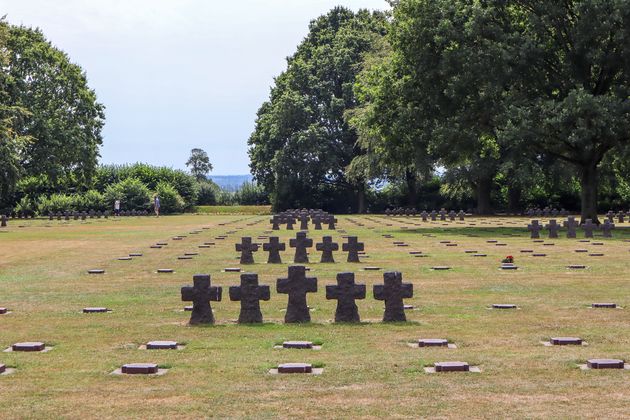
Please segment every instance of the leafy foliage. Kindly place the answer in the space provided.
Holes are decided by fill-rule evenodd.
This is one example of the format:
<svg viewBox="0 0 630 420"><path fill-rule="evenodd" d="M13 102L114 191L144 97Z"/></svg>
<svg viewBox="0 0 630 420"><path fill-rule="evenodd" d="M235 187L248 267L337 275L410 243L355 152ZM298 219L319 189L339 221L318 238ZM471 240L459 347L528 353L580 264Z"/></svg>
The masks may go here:
<svg viewBox="0 0 630 420"><path fill-rule="evenodd" d="M128 210L149 210L151 205L151 192L149 189L143 182L136 178L127 178L119 182L107 186L104 193L105 201L109 204L113 204L116 200L120 200L121 204L121 209Z"/></svg>

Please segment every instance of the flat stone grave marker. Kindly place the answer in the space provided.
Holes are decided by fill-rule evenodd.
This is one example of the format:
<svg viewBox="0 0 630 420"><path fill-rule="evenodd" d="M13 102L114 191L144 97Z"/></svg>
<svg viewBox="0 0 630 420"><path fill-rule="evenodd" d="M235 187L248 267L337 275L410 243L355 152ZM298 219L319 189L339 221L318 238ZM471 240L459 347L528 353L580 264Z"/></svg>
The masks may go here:
<svg viewBox="0 0 630 420"><path fill-rule="evenodd" d="M613 309L617 308L617 304L615 303L605 302L603 303L592 303L591 307L594 308L604 308Z"/></svg>
<svg viewBox="0 0 630 420"><path fill-rule="evenodd" d="M271 369L270 372L272 374L308 374L318 375L322 373L324 369L318 368L313 368L311 364L305 363L286 363L278 365L277 369Z"/></svg>
<svg viewBox="0 0 630 420"><path fill-rule="evenodd" d="M437 271L444 271L449 270L452 268L449 266L434 266L430 269Z"/></svg>
<svg viewBox="0 0 630 420"><path fill-rule="evenodd" d="M410 347L415 348L442 348L455 349L458 347L451 343L449 343L447 339L425 338L421 338L415 342L409 343Z"/></svg>
<svg viewBox="0 0 630 420"><path fill-rule="evenodd" d="M576 337L552 337L550 340L551 345L582 345L584 341L580 338Z"/></svg>
<svg viewBox="0 0 630 420"><path fill-rule="evenodd" d="M84 313L90 314L91 313L105 313L112 312L112 310L104 307L85 307L87 308L83 308L82 311Z"/></svg>
<svg viewBox="0 0 630 420"><path fill-rule="evenodd" d="M90 269L89 271L88 269L88 274L104 274L105 272L105 270L101 269Z"/></svg>
<svg viewBox="0 0 630 420"><path fill-rule="evenodd" d="M147 343L146 342L145 348L148 350L176 350L180 347L176 341L151 341Z"/></svg>
<svg viewBox="0 0 630 420"><path fill-rule="evenodd" d="M460 372L474 372L478 373L480 372L479 368L475 367L471 367L467 362L455 361L448 361L444 362L436 362L433 367L429 367L425 368L425 372L430 373Z"/></svg>
<svg viewBox="0 0 630 420"><path fill-rule="evenodd" d="M381 270L381 267L372 266L371 266L364 267L364 270L367 271L377 271Z"/></svg>
<svg viewBox="0 0 630 420"><path fill-rule="evenodd" d="M169 268L159 268L161 269L157 269L157 273L162 274L167 274L174 273L174 270Z"/></svg>
<svg viewBox="0 0 630 420"><path fill-rule="evenodd" d="M586 249L576 249L575 252L578 253L588 253L588 250Z"/></svg>
<svg viewBox="0 0 630 420"><path fill-rule="evenodd" d="M128 256L126 257L120 257L116 260L123 261L131 261L132 259L132 257Z"/></svg>
<svg viewBox="0 0 630 420"><path fill-rule="evenodd" d="M513 263L502 263L500 267L503 270L516 270L520 267L517 266Z"/></svg>
<svg viewBox="0 0 630 420"><path fill-rule="evenodd" d="M517 305L513 304L492 304L491 308L494 309L517 309Z"/></svg>
<svg viewBox="0 0 630 420"><path fill-rule="evenodd" d="M313 349L317 346L314 346L312 342L308 341L286 341L282 343L282 345L277 347L288 349Z"/></svg>
<svg viewBox="0 0 630 420"><path fill-rule="evenodd" d="M496 243L499 241L497 240L488 240L485 242L490 243Z"/></svg>
<svg viewBox="0 0 630 420"><path fill-rule="evenodd" d="M169 244L165 242L159 242L157 243L156 244L156 245L161 246L166 246Z"/></svg>
<svg viewBox="0 0 630 420"><path fill-rule="evenodd" d="M530 249L524 249L519 251L522 253L533 253L534 251Z"/></svg>
<svg viewBox="0 0 630 420"><path fill-rule="evenodd" d="M130 252L129 257L141 257L144 255L141 253L131 253Z"/></svg>
<svg viewBox="0 0 630 420"><path fill-rule="evenodd" d="M137 374L158 374L158 365L153 363L133 363L131 364L126 364L121 367L121 374L130 374L132 375Z"/></svg>
<svg viewBox="0 0 630 420"><path fill-rule="evenodd" d="M191 260L194 258L191 256L178 256L177 259L180 260Z"/></svg>
<svg viewBox="0 0 630 420"><path fill-rule="evenodd" d="M545 257L548 255L544 253L534 253L533 252L532 257Z"/></svg>
<svg viewBox="0 0 630 420"><path fill-rule="evenodd" d="M587 368L592 369L625 369L625 361L618 359L589 359L586 364Z"/></svg>
<svg viewBox="0 0 630 420"><path fill-rule="evenodd" d="M567 268L570 269L585 269L587 268L586 265L576 264L572 264L574 265L567 265Z"/></svg>
<svg viewBox="0 0 630 420"><path fill-rule="evenodd" d="M605 255L602 253L590 253L589 256L592 257L602 257Z"/></svg>
<svg viewBox="0 0 630 420"><path fill-rule="evenodd" d="M602 246L605 244L601 242L594 242L590 245L597 246Z"/></svg>
<svg viewBox="0 0 630 420"><path fill-rule="evenodd" d="M224 270L223 271L227 273L237 273L241 272L241 268L233 267L227 267L229 268L224 268Z"/></svg>
<svg viewBox="0 0 630 420"><path fill-rule="evenodd" d="M487 257L487 254L473 254L473 257Z"/></svg>
<svg viewBox="0 0 630 420"><path fill-rule="evenodd" d="M0 307L0 315L6 314L8 313L8 309L3 307Z"/></svg>
<svg viewBox="0 0 630 420"><path fill-rule="evenodd" d="M11 346L11 350L14 352L41 352L47 349L44 342L21 342L20 343L16 343Z"/></svg>
<svg viewBox="0 0 630 420"><path fill-rule="evenodd" d="M473 254L479 252L476 250L465 250L464 252L468 254Z"/></svg>

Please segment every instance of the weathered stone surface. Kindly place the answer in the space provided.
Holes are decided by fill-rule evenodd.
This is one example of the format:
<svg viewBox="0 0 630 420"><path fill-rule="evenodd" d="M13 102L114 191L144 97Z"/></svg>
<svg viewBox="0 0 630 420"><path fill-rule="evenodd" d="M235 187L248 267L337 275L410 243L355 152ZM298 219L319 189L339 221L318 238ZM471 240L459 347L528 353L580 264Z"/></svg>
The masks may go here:
<svg viewBox="0 0 630 420"><path fill-rule="evenodd" d="M573 337L554 337L550 339L551 344L556 345L582 345L582 341L583 342L581 338Z"/></svg>
<svg viewBox="0 0 630 420"><path fill-rule="evenodd" d="M587 366L592 369L624 369L625 363L623 360L615 359L588 359L587 362Z"/></svg>
<svg viewBox="0 0 630 420"><path fill-rule="evenodd" d="M267 263L272 264L281 264L282 262L280 254L280 251L284 251L286 248L286 244L280 242L279 237L270 237L268 243L263 244L263 250L269 253Z"/></svg>
<svg viewBox="0 0 630 420"><path fill-rule="evenodd" d="M151 341L146 344L146 349L149 350L175 349L179 348L178 347L178 343L174 341Z"/></svg>
<svg viewBox="0 0 630 420"><path fill-rule="evenodd" d="M554 218L554 220L550 220L548 224L544 226L546 230L547 229L549 238L558 238L558 232L559 232L561 228L560 226Z"/></svg>
<svg viewBox="0 0 630 420"><path fill-rule="evenodd" d="M312 365L305 363L286 363L278 365L278 373L312 373Z"/></svg>
<svg viewBox="0 0 630 420"><path fill-rule="evenodd" d="M579 224L575 219L574 217L570 216L564 223L563 221L563 226L567 228L567 238L576 238L576 230Z"/></svg>
<svg viewBox="0 0 630 420"><path fill-rule="evenodd" d="M337 306L335 314L335 322L360 322L360 317L357 306L355 302L356 299L365 299L366 293L366 286L363 284L356 284L354 273L347 272L337 274L337 285L326 285L326 299L337 299Z"/></svg>
<svg viewBox="0 0 630 420"><path fill-rule="evenodd" d="M258 244L252 243L252 237L243 237L240 244L236 244L235 248L237 252L241 252L240 264L254 264L253 253L258 251L259 247Z"/></svg>
<svg viewBox="0 0 630 420"><path fill-rule="evenodd" d="M294 263L309 263L307 248L311 248L313 245L313 240L307 237L307 233L303 231L297 233L296 238L290 239L289 246L295 249Z"/></svg>
<svg viewBox="0 0 630 420"><path fill-rule="evenodd" d="M241 307L238 322L242 324L255 323L263 323L263 317L260 308L260 300L270 301L270 289L268 285L258 285L258 275L251 273L241 274L241 282L240 286L230 286L229 291L230 301L241 301Z"/></svg>
<svg viewBox="0 0 630 420"><path fill-rule="evenodd" d="M409 283L402 283L402 273L398 272L386 272L384 275L384 285L373 285L373 291L374 299L385 301L385 309L383 322L402 322L406 321L403 299L413 297L413 284Z"/></svg>
<svg viewBox="0 0 630 420"><path fill-rule="evenodd" d="M189 322L191 325L200 324L214 324L214 318L210 302L213 301L221 301L222 293L222 287L211 286L211 275L198 274L193 277L194 286L181 287L181 295L182 301L193 301L193 308Z"/></svg>
<svg viewBox="0 0 630 420"><path fill-rule="evenodd" d="M617 304L616 303L612 303L606 302L604 303L592 303L592 308L607 308L612 309L617 308Z"/></svg>
<svg viewBox="0 0 630 420"><path fill-rule="evenodd" d="M536 239L540 238L540 230L542 230L542 226L540 225L538 220L532 220L530 225L529 223L528 228L530 232L530 238L532 239Z"/></svg>
<svg viewBox="0 0 630 420"><path fill-rule="evenodd" d="M444 339L419 339L418 342L418 346L421 347L447 347L448 345L448 340Z"/></svg>
<svg viewBox="0 0 630 420"><path fill-rule="evenodd" d="M316 250L322 252L320 263L334 263L334 257L333 252L339 250L339 246L337 243L333 242L333 238L330 236L324 236L321 243L316 243Z"/></svg>
<svg viewBox="0 0 630 420"><path fill-rule="evenodd" d="M465 362L455 361L449 361L447 362L436 362L434 365L436 372L469 372L470 368L469 364Z"/></svg>
<svg viewBox="0 0 630 420"><path fill-rule="evenodd" d="M309 341L287 341L283 342L282 347L286 349L312 349L313 347L313 343Z"/></svg>
<svg viewBox="0 0 630 420"><path fill-rule="evenodd" d="M87 308L83 308L82 312L85 313L105 313L111 311L107 308L103 307L85 307Z"/></svg>
<svg viewBox="0 0 630 420"><path fill-rule="evenodd" d="M360 263L358 251L364 251L364 243L358 242L358 238L354 236L349 236L347 239L348 242L343 244L342 249L344 252L348 252L347 262L354 263Z"/></svg>
<svg viewBox="0 0 630 420"><path fill-rule="evenodd" d="M307 293L313 293L317 292L317 278L310 278L305 276L306 270L304 266L290 266L288 270L288 278L278 278L276 287L277 293L288 294L288 303L285 318L285 323L299 323L310 322L310 314L306 298Z"/></svg>
<svg viewBox="0 0 630 420"><path fill-rule="evenodd" d="M121 372L124 374L154 374L158 373L158 365L153 363L133 363L131 364L126 364L121 367Z"/></svg>
<svg viewBox="0 0 630 420"><path fill-rule="evenodd" d="M600 229L597 225L593 223L591 219L586 219L586 220L581 226L584 232L585 238L593 238L594 236L594 230Z"/></svg>
<svg viewBox="0 0 630 420"><path fill-rule="evenodd" d="M22 342L20 343L16 343L12 345L12 350L16 352L20 351L21 352L37 352L45 350L45 344L42 342Z"/></svg>

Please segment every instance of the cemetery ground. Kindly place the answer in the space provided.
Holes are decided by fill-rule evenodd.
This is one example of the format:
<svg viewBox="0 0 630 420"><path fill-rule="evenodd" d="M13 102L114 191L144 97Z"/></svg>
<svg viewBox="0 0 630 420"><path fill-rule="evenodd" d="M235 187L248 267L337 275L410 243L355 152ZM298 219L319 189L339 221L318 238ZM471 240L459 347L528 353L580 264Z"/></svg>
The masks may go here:
<svg viewBox="0 0 630 420"><path fill-rule="evenodd" d="M11 312L0 316L0 348L24 341L42 341L53 349L45 353L0 352L0 362L16 370L10 375L0 375L0 411L5 418L40 417L94 418L289 417L625 417L630 416L630 370L582 370L577 366L592 358L630 359L630 241L630 223L618 224L612 239L597 237L589 242L563 238L534 243L526 228L530 218L472 218L462 222L421 222L419 218L373 216L339 216L338 231L308 231L315 243L328 234L341 245L343 235L359 236L368 257L358 264L346 263L343 251L334 252L336 264L319 264L320 253L311 248L307 275L318 278L318 292L307 295L313 323L305 325L283 325L287 296L276 293L276 278L286 277L293 254L287 243L297 231L270 231L269 216L243 215L189 215L155 218L96 219L84 221L13 220L0 233L0 305ZM239 284L239 273L222 272L227 267L240 267L234 245L245 235L262 244L268 240L256 237L278 235L287 245L281 265L266 265L267 254L261 250L254 254L256 264L241 269L259 274L259 283L271 286L271 300L260 302L265 324L253 326L237 325L239 302L229 302L228 286ZM192 284L193 274L212 274L212 285L223 287L223 301L212 303L217 325L188 327L189 312L184 312L179 288ZM415 307L406 311L408 323L382 324L384 303L373 299L372 284L382 284L384 271L401 271L405 282L414 284L414 297L404 302ZM336 301L325 299L325 285L336 284L336 273L354 271L357 283L367 284L367 299L357 301L362 324L333 324ZM269 375L269 369L286 362L305 362L324 369L322 375ZM124 363L152 362L169 371L160 376L110 374ZM440 361L465 361L481 369L480 373L426 373L424 367ZM413 348L407 344L422 338L446 338L458 348ZM286 340L309 340L321 345L321 350L282 350L273 347ZM142 350L138 347L151 340L173 340L185 346L182 350ZM560 336L581 337L587 346L544 346L541 342ZM500 262L506 255L513 255L519 270L499 270ZM623 309L590 309L592 302L615 302ZM487 309L494 303L516 303L517 310ZM108 307L109 313L83 314L83 307ZM117 260L132 253L144 254L126 262ZM570 264L586 264L586 270L568 270ZM88 269L105 269L102 275L87 275ZM199 253L190 260L176 259L185 253ZM159 268L173 268L172 274L156 274ZM149 246L162 241L169 245L154 250ZM432 266L451 266L447 271L431 270ZM597 258L576 249L605 254ZM367 266L381 267L382 271L363 271ZM537 258L520 250L547 254ZM208 248L197 248L207 242L216 243ZM233 230L225 240L214 239ZM392 242L405 242L409 247L395 246ZM478 258L466 250L488 255ZM418 250L428 257L409 255Z"/></svg>

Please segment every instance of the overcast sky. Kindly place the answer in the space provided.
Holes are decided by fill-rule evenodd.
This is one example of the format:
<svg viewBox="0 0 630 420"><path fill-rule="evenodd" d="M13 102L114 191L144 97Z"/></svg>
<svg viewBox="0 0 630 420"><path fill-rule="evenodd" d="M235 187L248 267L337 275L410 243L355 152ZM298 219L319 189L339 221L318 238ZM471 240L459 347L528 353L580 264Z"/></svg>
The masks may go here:
<svg viewBox="0 0 630 420"><path fill-rule="evenodd" d="M357 10L361 8L384 9L388 7L384 0L231 0L0 0L0 15L6 14L10 23L39 27L53 44L64 51L87 72L90 87L96 91L99 101L106 106L106 122L101 153L103 163L129 163L139 161L183 169L191 148L200 147L207 151L214 166L214 174L249 174L246 142L254 126L256 111L268 95L274 77L286 68L285 58L293 53L297 45L307 35L309 22L339 4Z"/></svg>

